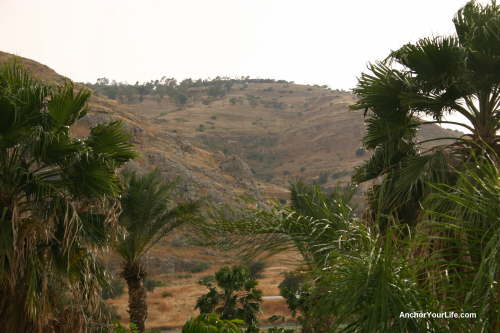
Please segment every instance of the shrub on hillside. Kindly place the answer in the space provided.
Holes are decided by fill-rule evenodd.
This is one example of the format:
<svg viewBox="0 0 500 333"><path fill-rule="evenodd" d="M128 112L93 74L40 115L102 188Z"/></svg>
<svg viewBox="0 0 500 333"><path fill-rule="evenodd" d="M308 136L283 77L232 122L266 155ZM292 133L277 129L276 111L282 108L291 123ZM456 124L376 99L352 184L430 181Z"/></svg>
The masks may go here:
<svg viewBox="0 0 500 333"><path fill-rule="evenodd" d="M144 284L145 287L148 292L153 292L156 287L161 287L166 286L166 283L165 283L161 281L150 279L145 279Z"/></svg>
<svg viewBox="0 0 500 333"><path fill-rule="evenodd" d="M262 274L266 267L267 266L265 262L261 261L253 261L255 262L251 262L246 265L249 271L251 277L255 279L259 279L263 277L263 275Z"/></svg>

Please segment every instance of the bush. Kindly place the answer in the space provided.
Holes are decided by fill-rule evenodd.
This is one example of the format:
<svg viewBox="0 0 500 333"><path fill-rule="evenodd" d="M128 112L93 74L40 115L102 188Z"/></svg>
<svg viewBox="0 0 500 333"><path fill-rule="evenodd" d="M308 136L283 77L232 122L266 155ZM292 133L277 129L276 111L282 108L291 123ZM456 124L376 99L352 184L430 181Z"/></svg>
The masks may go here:
<svg viewBox="0 0 500 333"><path fill-rule="evenodd" d="M297 272L288 272L290 273L285 273L285 277L278 287L280 291L280 295L285 299L290 310L294 317L298 311L303 311L308 294L307 287L303 284L305 284L305 279L303 275Z"/></svg>
<svg viewBox="0 0 500 333"><path fill-rule="evenodd" d="M273 180L274 176L274 174L270 173L263 173L261 174L257 174L256 177L266 182L271 182Z"/></svg>
<svg viewBox="0 0 500 333"><path fill-rule="evenodd" d="M350 174L350 172L345 170L340 170L342 171L335 172L331 174L331 178L333 179L337 179L348 175Z"/></svg>
<svg viewBox="0 0 500 333"><path fill-rule="evenodd" d="M164 298L167 297L173 297L173 294L170 292L164 292L160 295Z"/></svg>
<svg viewBox="0 0 500 333"><path fill-rule="evenodd" d="M215 282L215 278L214 275L205 275L207 276L203 276L198 282L198 284L205 286L208 286L214 283Z"/></svg>
<svg viewBox="0 0 500 333"><path fill-rule="evenodd" d="M258 279L262 278L262 273L266 267L266 263L262 261L258 261L254 262L251 262L246 265L249 271L250 275L253 279Z"/></svg>
<svg viewBox="0 0 500 333"><path fill-rule="evenodd" d="M145 279L144 284L145 287L148 292L153 292L156 287L159 287L166 286L166 284L164 282L151 279Z"/></svg>
<svg viewBox="0 0 500 333"><path fill-rule="evenodd" d="M221 85L213 85L207 89L207 94L212 97L221 97L225 96L226 92L226 89Z"/></svg>
<svg viewBox="0 0 500 333"><path fill-rule="evenodd" d="M198 263L194 263L191 267L190 266L187 270L192 273L198 273L207 270L210 266L208 263L204 262L196 262Z"/></svg>
<svg viewBox="0 0 500 333"><path fill-rule="evenodd" d="M246 157L251 160L254 160L262 162L264 159L265 158L263 154L257 151L250 151L247 155Z"/></svg>

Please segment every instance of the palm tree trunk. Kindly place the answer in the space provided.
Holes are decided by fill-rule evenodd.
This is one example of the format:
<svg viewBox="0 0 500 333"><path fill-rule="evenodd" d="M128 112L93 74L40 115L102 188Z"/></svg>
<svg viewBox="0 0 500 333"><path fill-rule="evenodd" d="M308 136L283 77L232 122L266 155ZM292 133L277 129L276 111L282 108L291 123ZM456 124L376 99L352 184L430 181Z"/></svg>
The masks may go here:
<svg viewBox="0 0 500 333"><path fill-rule="evenodd" d="M144 285L145 271L140 263L127 263L124 268L122 274L128 285L129 303L129 308L128 310L130 318L130 322L136 326L139 333L143 333L145 330L145 323L147 315L146 291Z"/></svg>

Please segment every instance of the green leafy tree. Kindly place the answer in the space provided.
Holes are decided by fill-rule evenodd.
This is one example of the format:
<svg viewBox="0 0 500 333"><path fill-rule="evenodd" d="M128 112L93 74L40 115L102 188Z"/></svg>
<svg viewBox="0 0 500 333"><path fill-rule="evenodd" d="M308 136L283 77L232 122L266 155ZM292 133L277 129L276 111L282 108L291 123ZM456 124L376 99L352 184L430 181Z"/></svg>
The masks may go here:
<svg viewBox="0 0 500 333"><path fill-rule="evenodd" d="M257 281L251 275L248 269L243 266L236 266L232 267L222 267L215 275L216 287L208 280L205 284L210 291L206 294L201 296L198 300L195 308L199 309L201 314L217 313L221 319L229 320L236 319L242 319L248 326L247 332L252 332L257 331L256 327L257 321L257 314L260 310L260 303L262 300L262 292L257 288Z"/></svg>
<svg viewBox="0 0 500 333"><path fill-rule="evenodd" d="M154 245L167 234L187 221L193 221L197 212L198 204L193 202L181 203L171 208L171 191L173 184L164 183L159 172L155 171L142 176L132 173L125 174L126 191L121 199L122 213L119 218L119 225L125 229L126 236L120 239L114 244L114 248L123 261L122 275L128 284L130 321L135 324L139 332L144 332L147 315L145 280L147 273L142 259Z"/></svg>
<svg viewBox="0 0 500 333"><path fill-rule="evenodd" d="M18 64L10 64L0 68L0 321L4 332L37 332L41 331L66 332L81 332L89 329L88 324L98 318L101 301L101 286L105 281L104 269L97 259L100 250L108 243L120 210L117 197L121 192L120 180L116 172L118 168L135 156L127 134L119 122L97 125L86 138L78 139L70 136L70 127L88 112L87 102L91 94L85 89L77 90L69 80L61 86L52 87L33 79L30 74Z"/></svg>

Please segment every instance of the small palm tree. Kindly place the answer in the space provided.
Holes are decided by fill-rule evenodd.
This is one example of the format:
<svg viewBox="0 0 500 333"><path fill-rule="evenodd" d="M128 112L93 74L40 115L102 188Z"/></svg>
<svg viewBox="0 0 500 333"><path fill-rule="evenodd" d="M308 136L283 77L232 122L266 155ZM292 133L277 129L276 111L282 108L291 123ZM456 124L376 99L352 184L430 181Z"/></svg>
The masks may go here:
<svg viewBox="0 0 500 333"><path fill-rule="evenodd" d="M196 304L196 308L199 309L201 314L217 313L224 320L232 320L239 319L244 321L248 325L247 332L254 332L258 331L256 327L257 321L257 314L260 310L260 306L262 291L256 288L258 283L245 266L236 266L232 267L222 267L215 275L216 287L210 282L199 282L209 288L209 292L199 297Z"/></svg>
<svg viewBox="0 0 500 333"><path fill-rule="evenodd" d="M119 219L119 223L124 229L126 233L125 237L118 240L114 245L115 250L123 260L122 276L128 284L130 321L135 324L139 332L144 332L147 315L146 292L144 283L147 272L142 259L151 248L167 234L189 220L194 220L199 205L193 202L183 203L171 208L171 194L172 184L164 183L159 172L155 171L142 176L132 173L125 174L126 191L121 200L122 206L122 213Z"/></svg>

